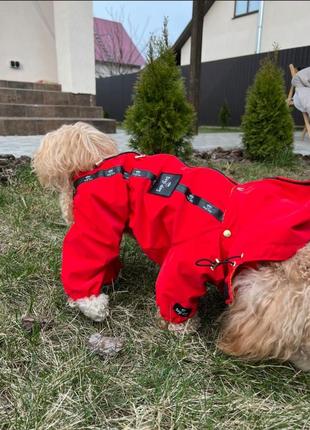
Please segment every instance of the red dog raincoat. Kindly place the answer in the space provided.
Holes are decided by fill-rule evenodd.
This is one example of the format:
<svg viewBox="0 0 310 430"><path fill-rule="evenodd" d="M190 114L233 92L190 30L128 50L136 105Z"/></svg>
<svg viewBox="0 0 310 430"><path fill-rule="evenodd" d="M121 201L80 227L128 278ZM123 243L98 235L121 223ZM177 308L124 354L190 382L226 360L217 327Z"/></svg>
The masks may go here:
<svg viewBox="0 0 310 430"><path fill-rule="evenodd" d="M241 184L235 182L216 170L203 167L189 167L174 156L164 155L142 156L130 151L105 160L94 170L75 177L74 223L64 239L62 276L65 292L74 300L100 294L102 287L116 279L120 268L119 251L121 238L125 231L131 231L145 254L161 266L156 285L156 301L163 318L174 323L184 322L196 312L199 298L206 293L205 282L215 283L227 296L227 304L233 300L232 279L237 269L244 265L251 265L261 261L282 261L289 258L310 241L310 181L301 182L283 178L269 178Z"/></svg>

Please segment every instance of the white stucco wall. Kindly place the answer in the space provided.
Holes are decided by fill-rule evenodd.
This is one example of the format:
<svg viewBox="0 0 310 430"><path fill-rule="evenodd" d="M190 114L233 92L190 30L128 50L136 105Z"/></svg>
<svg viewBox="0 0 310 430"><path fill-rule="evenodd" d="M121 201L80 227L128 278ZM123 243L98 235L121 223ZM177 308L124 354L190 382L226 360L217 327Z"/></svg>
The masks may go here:
<svg viewBox="0 0 310 430"><path fill-rule="evenodd" d="M0 1L0 79L8 80L25 81L35 82L39 80L45 80L57 82L57 69L54 28L53 3L49 1ZM10 60L16 60L20 62L21 68L17 70L10 67Z"/></svg>
<svg viewBox="0 0 310 430"><path fill-rule="evenodd" d="M272 50L273 44L275 42L279 44L280 49L286 49L310 45L310 1L301 1L297 0L291 1L272 1L265 1L262 40L262 52L266 52Z"/></svg>
<svg viewBox="0 0 310 430"><path fill-rule="evenodd" d="M36 82L40 80L61 83L63 91L95 94L95 70L92 1L0 1L0 79L8 80ZM11 60L20 61L21 69L13 69L9 66Z"/></svg>
<svg viewBox="0 0 310 430"><path fill-rule="evenodd" d="M95 94L96 90L95 85L95 66L94 47L93 24L92 1L54 1L54 14L58 77L59 81L62 85L63 91Z"/></svg>
<svg viewBox="0 0 310 430"><path fill-rule="evenodd" d="M181 66L190 64L190 60L191 44L191 37L187 39L187 40L181 49L181 55L180 62Z"/></svg>
<svg viewBox="0 0 310 430"><path fill-rule="evenodd" d="M256 43L256 31L258 14L257 13L238 18L233 19L234 13L234 1L216 1L204 18L202 53L202 61L211 61L226 58L233 57L255 53Z"/></svg>
<svg viewBox="0 0 310 430"><path fill-rule="evenodd" d="M253 54L256 52L257 32L259 14L256 13L236 18L234 18L234 1L216 1L212 6L204 18L202 52L202 61L212 61L221 59ZM280 49L285 49L310 45L310 1L283 1L265 0L263 26L261 44L261 52L271 51L275 42L279 45ZM181 65L185 65L190 63L190 37L183 46L181 50Z"/></svg>

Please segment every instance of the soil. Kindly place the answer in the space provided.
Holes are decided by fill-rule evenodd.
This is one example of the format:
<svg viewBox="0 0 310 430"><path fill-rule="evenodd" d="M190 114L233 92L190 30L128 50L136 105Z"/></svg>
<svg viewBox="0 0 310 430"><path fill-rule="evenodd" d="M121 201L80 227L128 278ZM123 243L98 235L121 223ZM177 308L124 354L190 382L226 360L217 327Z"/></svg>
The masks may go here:
<svg viewBox="0 0 310 430"><path fill-rule="evenodd" d="M194 150L194 156L199 159L222 162L250 162L250 160L246 158L243 149L239 148L229 149L224 149L220 147L207 151L200 151ZM310 164L310 155L304 155L298 154L298 158L302 160L308 164Z"/></svg>
<svg viewBox="0 0 310 430"><path fill-rule="evenodd" d="M5 185L11 182L11 180L15 177L17 169L21 166L23 166L30 165L31 159L31 158L27 156L15 157L14 155L8 154L0 154L0 183L1 185Z"/></svg>

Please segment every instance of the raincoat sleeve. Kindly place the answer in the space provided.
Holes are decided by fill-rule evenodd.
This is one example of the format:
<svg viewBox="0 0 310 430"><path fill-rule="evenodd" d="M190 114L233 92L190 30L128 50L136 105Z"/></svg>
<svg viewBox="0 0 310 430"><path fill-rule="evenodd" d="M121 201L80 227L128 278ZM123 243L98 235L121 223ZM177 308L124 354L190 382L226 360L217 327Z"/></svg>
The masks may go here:
<svg viewBox="0 0 310 430"><path fill-rule="evenodd" d="M176 324L185 322L189 318L194 316L197 310L200 298L206 294L205 279L203 271L194 264L194 260L191 249L189 249L185 246L178 246L172 248L166 257L159 274L156 283L156 302L161 315L165 320Z"/></svg>
<svg viewBox="0 0 310 430"><path fill-rule="evenodd" d="M110 178L102 178L80 185L74 198L73 208L74 222L64 240L62 258L62 280L65 292L71 299L76 300L94 295L99 295L103 286L112 283L117 277L121 266L119 256L120 243L128 217L128 197L126 183L120 174Z"/></svg>

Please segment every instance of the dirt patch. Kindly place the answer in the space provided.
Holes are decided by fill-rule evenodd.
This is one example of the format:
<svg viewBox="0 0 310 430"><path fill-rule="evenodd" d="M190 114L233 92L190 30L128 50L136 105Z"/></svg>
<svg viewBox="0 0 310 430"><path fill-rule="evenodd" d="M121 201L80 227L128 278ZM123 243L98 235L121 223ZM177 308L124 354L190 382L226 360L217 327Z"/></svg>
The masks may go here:
<svg viewBox="0 0 310 430"><path fill-rule="evenodd" d="M224 149L220 147L207 151L202 151L194 150L194 156L199 159L222 162L251 162L245 155L243 149L239 148L228 149ZM310 155L304 155L298 154L297 157L301 160L310 165Z"/></svg>
<svg viewBox="0 0 310 430"><path fill-rule="evenodd" d="M36 318L30 315L25 315L22 317L21 324L23 330L30 334L34 333L36 329L37 330L40 331L49 329L53 326L53 321L49 320L46 318Z"/></svg>
<svg viewBox="0 0 310 430"><path fill-rule="evenodd" d="M15 157L14 155L8 154L0 154L0 184L3 185L9 184L16 174L17 169L22 166L30 165L31 159L31 158L27 156Z"/></svg>
<svg viewBox="0 0 310 430"><path fill-rule="evenodd" d="M204 160L219 161L241 162L246 160L243 150L239 148L229 149L224 149L220 147L207 151L202 151L194 150L194 156L198 158L200 158Z"/></svg>

